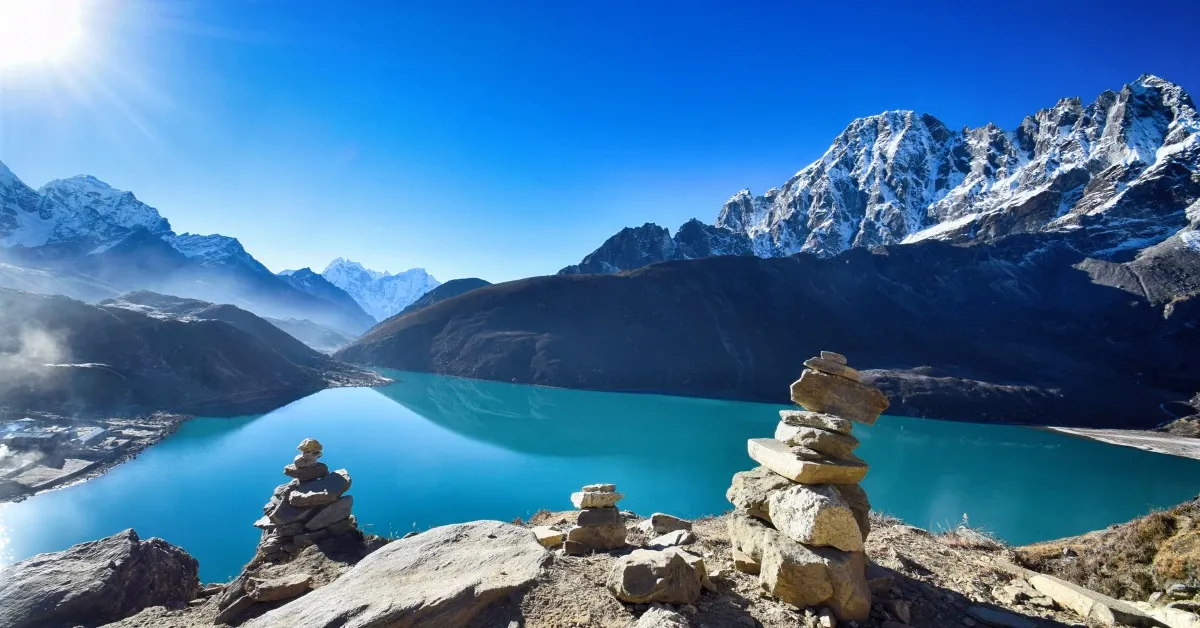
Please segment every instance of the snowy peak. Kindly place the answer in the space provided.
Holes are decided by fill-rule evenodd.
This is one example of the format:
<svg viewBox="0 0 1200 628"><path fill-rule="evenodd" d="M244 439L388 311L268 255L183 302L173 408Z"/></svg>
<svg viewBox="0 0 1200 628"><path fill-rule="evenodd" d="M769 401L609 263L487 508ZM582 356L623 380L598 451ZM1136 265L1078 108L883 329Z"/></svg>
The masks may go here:
<svg viewBox="0 0 1200 628"><path fill-rule="evenodd" d="M388 272L381 272L365 268L362 264L343 258L337 258L330 263L321 274L327 280L350 295L366 312L381 321L391 317L440 284L422 268L415 268L394 275Z"/></svg>
<svg viewBox="0 0 1200 628"><path fill-rule="evenodd" d="M170 223L155 209L141 202L130 192L118 190L88 174L52 181L37 191L47 204L61 209L65 213L64 217L93 218L106 224L129 230L141 228L154 233L166 233L171 231ZM92 225L81 223L85 229Z"/></svg>

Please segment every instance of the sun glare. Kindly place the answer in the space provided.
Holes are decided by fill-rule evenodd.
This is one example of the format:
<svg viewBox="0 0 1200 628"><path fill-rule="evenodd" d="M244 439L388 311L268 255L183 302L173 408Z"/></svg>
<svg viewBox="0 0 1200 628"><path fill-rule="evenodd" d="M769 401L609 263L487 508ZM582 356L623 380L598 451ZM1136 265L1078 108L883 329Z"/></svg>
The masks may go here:
<svg viewBox="0 0 1200 628"><path fill-rule="evenodd" d="M82 0L0 0L0 69L24 65L55 64L63 61L70 56L82 34Z"/></svg>

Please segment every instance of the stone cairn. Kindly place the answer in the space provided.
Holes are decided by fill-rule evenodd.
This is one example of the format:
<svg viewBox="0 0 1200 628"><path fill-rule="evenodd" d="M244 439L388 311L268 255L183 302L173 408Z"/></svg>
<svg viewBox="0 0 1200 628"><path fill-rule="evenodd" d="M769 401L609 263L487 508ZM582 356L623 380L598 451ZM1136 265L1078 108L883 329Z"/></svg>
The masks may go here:
<svg viewBox="0 0 1200 628"><path fill-rule="evenodd" d="M806 370L791 387L791 399L807 411L783 411L773 439L749 439L747 452L761 467L735 474L726 498L737 508L728 522L735 569L757 575L765 592L796 607L825 607L842 620L866 620L871 608L871 592L867 583L864 541L869 531L869 504L866 493L859 485L869 466L852 453L859 443L852 433L852 421L872 425L889 404L882 392L861 382L858 371L848 367L845 356L823 350L820 356L805 361Z"/></svg>
<svg viewBox="0 0 1200 628"><path fill-rule="evenodd" d="M297 448L300 452L291 464L284 467L284 474L294 479L275 488L272 498L263 508L264 516L253 524L264 532L258 548L258 558L273 562L296 554L308 546L329 539L351 535L358 541L363 540L351 511L354 497L344 494L351 487L351 477L344 468L330 473L326 464L319 461L322 454L322 446L316 439L305 439Z"/></svg>
<svg viewBox="0 0 1200 628"><path fill-rule="evenodd" d="M565 554L580 555L596 551L606 551L623 547L626 543L626 526L616 505L625 495L616 492L615 484L591 484L583 487L581 491L571 494L571 500L574 507L580 510L575 525L568 529L563 545Z"/></svg>

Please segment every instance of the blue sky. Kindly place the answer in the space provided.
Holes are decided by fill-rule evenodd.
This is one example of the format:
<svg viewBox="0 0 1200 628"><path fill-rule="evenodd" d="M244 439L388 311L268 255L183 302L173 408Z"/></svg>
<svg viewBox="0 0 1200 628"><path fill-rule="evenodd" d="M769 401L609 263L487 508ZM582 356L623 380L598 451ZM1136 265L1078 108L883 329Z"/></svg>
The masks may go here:
<svg viewBox="0 0 1200 628"><path fill-rule="evenodd" d="M726 199L744 186L761 193L814 160L853 118L895 108L929 112L953 127L994 122L1008 128L1066 95L1090 99L1148 72L1200 90L1200 46L1183 25L1200 23L1200 3L1062 2L951 3L579 2L527 2L235 0L91 0L83 43L71 62L54 71L0 73L0 158L31 186L78 173L91 173L159 208L179 231L231 234L273 270L325 264L340 255L392 272L421 265L442 280L473 275L496 281L549 273L578 260L618 229L651 221L673 228L692 216L711 222Z"/></svg>

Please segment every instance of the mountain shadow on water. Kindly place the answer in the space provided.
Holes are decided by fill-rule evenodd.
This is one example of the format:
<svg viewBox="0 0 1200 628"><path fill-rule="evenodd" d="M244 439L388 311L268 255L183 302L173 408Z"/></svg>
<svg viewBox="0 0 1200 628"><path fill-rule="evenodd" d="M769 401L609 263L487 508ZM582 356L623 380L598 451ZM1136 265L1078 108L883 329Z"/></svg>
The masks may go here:
<svg viewBox="0 0 1200 628"><path fill-rule="evenodd" d="M1148 428L1167 419L1159 405L1192 396L1200 379L1200 339L1195 298L1188 298L1186 278L1196 276L1198 253L1172 244L1161 260L1136 260L1125 264L1089 259L1062 238L1023 234L992 245L958 246L936 241L849 251L828 259L802 254L787 258L722 257L663 263L616 275L564 275L534 278L486 287L383 323L335 355L351 363L503 381L600 390L652 392L785 403L788 387L802 369L802 361L824 348L841 351L893 400L890 414L977 421ZM1185 268L1160 281L1155 270Z"/></svg>

